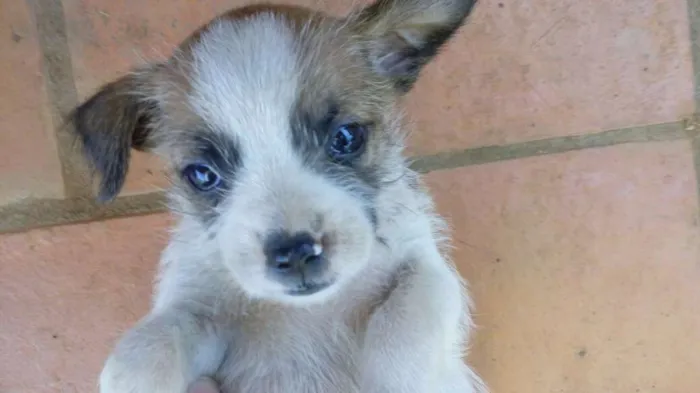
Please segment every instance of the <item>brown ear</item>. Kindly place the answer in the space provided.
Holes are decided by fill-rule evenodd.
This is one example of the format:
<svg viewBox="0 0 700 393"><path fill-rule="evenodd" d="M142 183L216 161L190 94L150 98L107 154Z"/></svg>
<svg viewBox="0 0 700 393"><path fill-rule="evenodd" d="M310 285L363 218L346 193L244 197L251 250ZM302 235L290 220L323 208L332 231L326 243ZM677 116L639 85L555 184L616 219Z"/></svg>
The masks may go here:
<svg viewBox="0 0 700 393"><path fill-rule="evenodd" d="M375 3L360 11L357 20L361 35L368 39L366 50L369 62L378 74L392 79L399 90L406 93L411 88L417 79L422 68L437 54L439 50L454 34L464 22L476 3L476 0L377 0Z"/></svg>
<svg viewBox="0 0 700 393"><path fill-rule="evenodd" d="M107 202L115 198L123 186L128 169L131 148L142 150L148 149L149 136L158 110L157 104L148 98L152 93L152 84L153 70L149 69L131 74L103 86L92 96L69 115L68 122L72 125L78 139L82 142L83 152L88 162L100 178L98 201Z"/></svg>

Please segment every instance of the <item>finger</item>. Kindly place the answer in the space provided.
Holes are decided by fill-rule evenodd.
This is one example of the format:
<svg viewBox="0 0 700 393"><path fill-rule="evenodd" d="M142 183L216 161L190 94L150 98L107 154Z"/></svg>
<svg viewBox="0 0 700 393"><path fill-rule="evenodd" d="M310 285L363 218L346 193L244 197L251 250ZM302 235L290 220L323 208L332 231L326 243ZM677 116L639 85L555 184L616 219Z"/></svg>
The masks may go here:
<svg viewBox="0 0 700 393"><path fill-rule="evenodd" d="M218 385L215 381L210 378L200 378L191 384L188 389L186 393L220 393Z"/></svg>

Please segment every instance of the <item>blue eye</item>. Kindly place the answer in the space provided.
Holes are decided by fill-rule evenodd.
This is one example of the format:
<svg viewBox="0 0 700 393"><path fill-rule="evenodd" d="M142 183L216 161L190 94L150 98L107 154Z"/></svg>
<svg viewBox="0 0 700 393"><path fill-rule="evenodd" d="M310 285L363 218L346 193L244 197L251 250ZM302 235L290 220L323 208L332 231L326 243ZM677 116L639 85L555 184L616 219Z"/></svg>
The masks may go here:
<svg viewBox="0 0 700 393"><path fill-rule="evenodd" d="M355 123L351 123L342 125L334 130L328 143L327 148L329 156L334 159L343 161L353 158L363 152L367 137L367 130L365 126Z"/></svg>
<svg viewBox="0 0 700 393"><path fill-rule="evenodd" d="M203 164L190 164L183 171L183 175L195 189L202 191L209 191L218 187L221 182L220 176L210 167Z"/></svg>

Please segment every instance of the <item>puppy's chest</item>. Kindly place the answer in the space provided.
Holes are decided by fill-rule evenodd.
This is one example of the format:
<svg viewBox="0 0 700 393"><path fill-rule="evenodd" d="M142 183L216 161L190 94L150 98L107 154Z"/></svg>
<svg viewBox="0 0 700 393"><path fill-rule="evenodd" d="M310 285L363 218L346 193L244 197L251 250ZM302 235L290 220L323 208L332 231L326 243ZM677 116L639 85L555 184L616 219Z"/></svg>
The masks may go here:
<svg viewBox="0 0 700 393"><path fill-rule="evenodd" d="M233 333L229 340L229 352L217 376L222 386L222 393L358 393L359 367L362 361L363 344L368 325L380 306L388 297L393 287L393 273L388 272L386 277L376 274L377 281L360 280L338 296L338 301L320 307L307 309L281 308L256 309L231 324Z"/></svg>
<svg viewBox="0 0 700 393"><path fill-rule="evenodd" d="M360 354L363 329L333 319L325 320L314 318L312 321L294 321L285 326L275 324L271 326L252 326L252 330L244 329L241 335L233 339L234 343L219 373L219 380L222 384L223 393L357 393L358 370L357 365Z"/></svg>

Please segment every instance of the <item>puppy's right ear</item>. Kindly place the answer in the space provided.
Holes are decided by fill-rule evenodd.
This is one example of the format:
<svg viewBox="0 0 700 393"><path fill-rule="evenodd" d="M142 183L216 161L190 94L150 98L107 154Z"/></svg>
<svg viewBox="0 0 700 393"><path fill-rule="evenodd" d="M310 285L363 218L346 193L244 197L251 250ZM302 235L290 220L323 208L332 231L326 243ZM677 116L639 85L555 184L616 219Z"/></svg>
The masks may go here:
<svg viewBox="0 0 700 393"><path fill-rule="evenodd" d="M159 110L157 103L153 100L154 70L149 69L130 74L101 87L99 91L78 107L70 114L68 120L82 145L83 153L89 164L100 178L98 200L104 203L113 200L123 187L128 169L131 147L142 151L149 150L151 133Z"/></svg>
<svg viewBox="0 0 700 393"><path fill-rule="evenodd" d="M478 0L375 0L373 3L353 15L355 25L366 42L367 59L375 72L391 81L402 94L409 91L418 79L421 69L437 55L439 51L464 23Z"/></svg>

